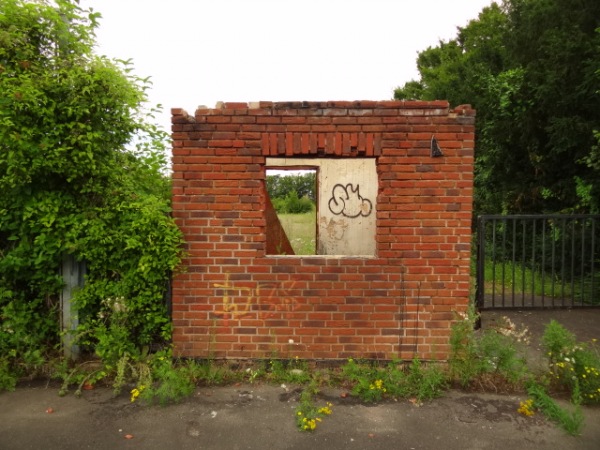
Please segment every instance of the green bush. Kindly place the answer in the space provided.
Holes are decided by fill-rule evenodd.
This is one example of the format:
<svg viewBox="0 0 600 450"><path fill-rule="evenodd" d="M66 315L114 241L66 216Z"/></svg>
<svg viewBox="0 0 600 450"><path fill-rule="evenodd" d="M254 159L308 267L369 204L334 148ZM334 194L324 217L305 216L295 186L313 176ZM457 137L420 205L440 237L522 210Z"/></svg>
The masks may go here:
<svg viewBox="0 0 600 450"><path fill-rule="evenodd" d="M285 197L285 213L292 214L300 214L312 211L313 203L306 197L299 198L296 191L292 191Z"/></svg>
<svg viewBox="0 0 600 450"><path fill-rule="evenodd" d="M553 319L546 327L542 339L543 345L549 358L551 373L555 381L566 387L572 392L578 391L583 403L600 403L600 355L596 346L583 343L578 343L574 335Z"/></svg>
<svg viewBox="0 0 600 450"><path fill-rule="evenodd" d="M299 198L296 191L290 191L285 198L275 198L271 200L274 208L278 213L287 214L303 214L312 211L314 204L308 197L303 197Z"/></svg>
<svg viewBox="0 0 600 450"><path fill-rule="evenodd" d="M462 386L466 386L485 375L496 375L513 384L518 384L524 381L530 376L523 356L519 354L517 343L526 339L527 330L518 331L509 319L504 318L506 323L497 329L488 329L478 333L475 329L475 324L477 317L472 309L467 314L457 320L453 325L450 339L451 353L449 361L450 376L458 381Z"/></svg>
<svg viewBox="0 0 600 450"><path fill-rule="evenodd" d="M60 345L59 298L63 283L59 270L64 257L69 254L87 262L86 284L74 297L80 322L75 339L84 349L98 354L111 374L124 356L141 357L142 348L156 343L165 344L171 337L164 296L168 280L180 261L182 236L170 215L170 180L165 176L168 135L151 123L154 110L146 105L149 80L135 77L129 64L93 55L94 34L99 14L83 9L73 0L34 2L22 0L3 0L0 18L0 353L2 357L2 373L17 377L37 371Z"/></svg>
<svg viewBox="0 0 600 450"><path fill-rule="evenodd" d="M275 198L271 199L273 207L277 213L285 213L285 198Z"/></svg>

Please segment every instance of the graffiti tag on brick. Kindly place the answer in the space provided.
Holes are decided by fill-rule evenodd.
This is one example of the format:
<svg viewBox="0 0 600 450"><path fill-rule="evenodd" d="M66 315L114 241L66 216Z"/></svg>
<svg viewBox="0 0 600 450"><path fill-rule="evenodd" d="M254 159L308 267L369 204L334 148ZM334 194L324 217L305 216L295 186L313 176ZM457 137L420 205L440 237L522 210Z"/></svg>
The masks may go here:
<svg viewBox="0 0 600 450"><path fill-rule="evenodd" d="M225 284L214 284L214 287L222 291L222 301L219 309L212 314L225 319L237 319L249 316L256 313L258 318L263 319L275 317L277 313L287 313L295 311L299 308L298 302L292 295L292 290L297 282L293 281L286 281L279 283L258 283L255 288L236 286L229 281L229 277L227 277ZM252 309L254 304L257 309Z"/></svg>

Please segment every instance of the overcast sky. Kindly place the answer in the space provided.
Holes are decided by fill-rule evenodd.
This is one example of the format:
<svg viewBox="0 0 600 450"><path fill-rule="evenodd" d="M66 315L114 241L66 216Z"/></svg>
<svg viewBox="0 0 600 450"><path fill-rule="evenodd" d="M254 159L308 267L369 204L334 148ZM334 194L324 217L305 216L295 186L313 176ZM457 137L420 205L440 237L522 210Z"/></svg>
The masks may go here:
<svg viewBox="0 0 600 450"><path fill-rule="evenodd" d="M217 101L360 100L383 100L393 98L393 88L418 77L415 63L418 52L456 36L457 27L465 25L493 0L175 0L81 0L82 7L92 7L103 15L97 35L97 52L113 58L132 59L137 74L151 77L153 85L150 95L151 103L164 105L165 113L158 121L169 128L169 112L171 107L182 107L192 114L198 105L213 107Z"/></svg>

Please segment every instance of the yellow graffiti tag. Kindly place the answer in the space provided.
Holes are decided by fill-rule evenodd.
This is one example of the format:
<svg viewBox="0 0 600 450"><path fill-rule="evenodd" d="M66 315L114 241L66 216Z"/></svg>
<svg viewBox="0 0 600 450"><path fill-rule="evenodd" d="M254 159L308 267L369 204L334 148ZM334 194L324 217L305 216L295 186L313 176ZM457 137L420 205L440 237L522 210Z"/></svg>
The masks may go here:
<svg viewBox="0 0 600 450"><path fill-rule="evenodd" d="M215 288L224 290L221 303L221 310L214 311L214 315L227 319L231 318L236 319L244 317L250 314L254 303L268 305L267 309L258 313L258 317L262 319L274 317L277 312L291 312L295 311L299 308L297 300L290 294L296 283L295 281L283 282L278 286L272 283L264 284L258 284L256 288L244 287L237 287L231 284L229 280L229 274L227 274L225 284L214 284Z"/></svg>

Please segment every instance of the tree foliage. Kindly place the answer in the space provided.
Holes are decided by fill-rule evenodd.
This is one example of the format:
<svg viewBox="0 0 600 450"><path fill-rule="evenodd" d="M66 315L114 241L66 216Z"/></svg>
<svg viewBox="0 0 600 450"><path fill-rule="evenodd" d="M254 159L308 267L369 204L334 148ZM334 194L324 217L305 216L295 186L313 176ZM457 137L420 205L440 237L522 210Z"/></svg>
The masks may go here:
<svg viewBox="0 0 600 450"><path fill-rule="evenodd" d="M598 168L598 142L593 131L600 129L600 32L600 3L594 0L505 0L500 4L494 3L485 9L464 28L459 28L456 38L425 50L418 55L417 63L421 79L409 82L394 92L397 99L448 99L452 105L470 102L477 110L476 165L476 211L480 213L557 212L598 212L600 207L600 172Z"/></svg>
<svg viewBox="0 0 600 450"><path fill-rule="evenodd" d="M150 82L133 76L129 62L114 61L93 54L94 32L100 14L79 7L77 2L69 0L42 1L0 0L0 361L5 367L14 366L27 359L38 361L59 342L59 294L63 284L59 269L63 257L69 254L86 261L88 270L85 285L77 294L76 301L82 323L78 332L79 343L97 352L109 367L125 351L133 353L142 346L168 339L170 327L163 295L169 275L179 262L181 235L169 214L169 180L164 175L166 134L151 123L152 110L146 108L146 92Z"/></svg>
<svg viewBox="0 0 600 450"><path fill-rule="evenodd" d="M316 172L312 171L302 173L279 175L267 175L266 185L268 194L275 210L279 213L290 214L300 214L309 212L312 210L316 200Z"/></svg>
<svg viewBox="0 0 600 450"><path fill-rule="evenodd" d="M299 198L308 197L312 202L316 202L316 173L313 171L309 171L304 173L279 175L281 174L267 175L267 190L271 199L285 199L291 192L295 192Z"/></svg>

